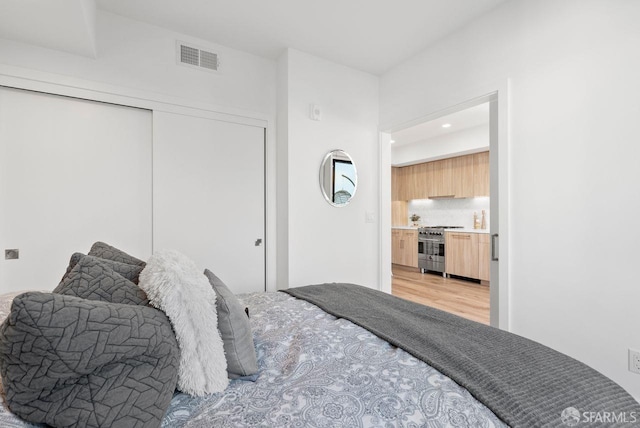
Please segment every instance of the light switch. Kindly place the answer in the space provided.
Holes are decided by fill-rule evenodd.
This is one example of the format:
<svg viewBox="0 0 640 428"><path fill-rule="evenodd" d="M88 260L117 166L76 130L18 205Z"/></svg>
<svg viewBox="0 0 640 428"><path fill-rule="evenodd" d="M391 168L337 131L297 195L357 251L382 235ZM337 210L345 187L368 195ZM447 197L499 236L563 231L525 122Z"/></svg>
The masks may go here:
<svg viewBox="0 0 640 428"><path fill-rule="evenodd" d="M366 211L366 223L375 223L375 213L372 211Z"/></svg>
<svg viewBox="0 0 640 428"><path fill-rule="evenodd" d="M320 121L322 117L322 111L321 106L320 106L316 104L310 104L310 119L317 121Z"/></svg>
<svg viewBox="0 0 640 428"><path fill-rule="evenodd" d="M19 259L19 249L5 249L5 258L6 260Z"/></svg>

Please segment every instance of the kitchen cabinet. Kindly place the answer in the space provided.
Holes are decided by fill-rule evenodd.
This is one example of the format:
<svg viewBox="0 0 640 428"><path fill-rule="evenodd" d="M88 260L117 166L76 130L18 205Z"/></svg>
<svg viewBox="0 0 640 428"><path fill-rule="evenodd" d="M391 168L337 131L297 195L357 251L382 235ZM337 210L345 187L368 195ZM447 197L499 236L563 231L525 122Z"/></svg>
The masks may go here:
<svg viewBox="0 0 640 428"><path fill-rule="evenodd" d="M418 238L418 234L417 230L392 229L392 263L412 267L418 267L417 252Z"/></svg>
<svg viewBox="0 0 640 428"><path fill-rule="evenodd" d="M420 164L403 167L403 179L402 183L404 192L402 193L406 200L418 199L418 176L417 178L418 166Z"/></svg>
<svg viewBox="0 0 640 428"><path fill-rule="evenodd" d="M467 278L478 279L482 281L490 281L490 235L486 233L445 232L445 268L446 274L462 276Z"/></svg>
<svg viewBox="0 0 640 428"><path fill-rule="evenodd" d="M422 163L404 167L392 167L392 201L406 201L414 199L423 199L443 197L465 198L481 196L489 196L489 151L475 154L462 156L431 162Z"/></svg>
<svg viewBox="0 0 640 428"><path fill-rule="evenodd" d="M433 185L431 197L455 197L452 178L453 176L453 170L452 168L453 162L451 158L433 162Z"/></svg>
<svg viewBox="0 0 640 428"><path fill-rule="evenodd" d="M410 175L410 171L408 167L399 168L398 179L399 184L398 185L398 200L402 200L405 201L410 199L409 196L410 191L409 188L410 179L411 179Z"/></svg>
<svg viewBox="0 0 640 428"><path fill-rule="evenodd" d="M473 155L473 180L474 186L473 195L477 197L482 196L490 196L490 173L489 152L481 152Z"/></svg>
<svg viewBox="0 0 640 428"><path fill-rule="evenodd" d="M475 177L474 170L474 161L475 157L473 156L460 156L451 159L453 195L457 198L466 198L474 196L474 181Z"/></svg>
<svg viewBox="0 0 640 428"><path fill-rule="evenodd" d="M478 243L478 233L470 233L446 232L445 235L445 269L446 273L471 278L478 278L479 270Z"/></svg>
<svg viewBox="0 0 640 428"><path fill-rule="evenodd" d="M490 281L490 234L478 234L478 256L479 268L478 279L485 281Z"/></svg>
<svg viewBox="0 0 640 428"><path fill-rule="evenodd" d="M397 229L392 229L392 264L401 264L402 259L403 255L401 250L400 243L402 240L401 230Z"/></svg>
<svg viewBox="0 0 640 428"><path fill-rule="evenodd" d="M427 162L415 165L415 171L416 177L415 184L416 188L414 192L416 199L427 199L435 194L434 187L434 162Z"/></svg>
<svg viewBox="0 0 640 428"><path fill-rule="evenodd" d="M392 167L391 172L391 183L392 181L391 189L392 201L401 201L400 196L401 178L400 180L401 168L397 167Z"/></svg>
<svg viewBox="0 0 640 428"><path fill-rule="evenodd" d="M392 226L408 226L408 216L409 218L408 209L408 201L401 201L393 200L392 203Z"/></svg>

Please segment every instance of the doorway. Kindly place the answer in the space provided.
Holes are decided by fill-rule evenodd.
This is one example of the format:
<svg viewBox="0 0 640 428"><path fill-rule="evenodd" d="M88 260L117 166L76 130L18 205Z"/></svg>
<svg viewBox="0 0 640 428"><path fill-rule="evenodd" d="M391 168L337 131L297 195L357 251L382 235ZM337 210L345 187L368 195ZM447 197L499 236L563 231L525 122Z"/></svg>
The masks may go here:
<svg viewBox="0 0 640 428"><path fill-rule="evenodd" d="M398 222L398 216L408 217L416 213L420 218L421 225L431 226L443 219L450 219L442 226L462 226L466 229L473 228L473 215L475 211L479 218L483 209L486 215L486 229L482 239L487 249L484 256L489 258L488 265L490 316L491 325L507 329L508 325L506 289L500 290L501 267L498 263L498 253L499 209L506 206L506 200L500 205L499 186L506 187L506 168L500 174L498 151L500 142L502 142L503 155L506 151L506 89L470 100L413 121L400 125L381 133L381 200L387 200L386 206L381 202L381 210L388 209L390 214L386 223L389 227ZM489 160L489 169L490 195L484 200L474 200L476 195L466 195L454 193L423 197L411 202L413 189L403 196L393 195L396 200L407 198L406 209L399 209L397 204L391 202L392 194L398 192L397 186L393 189L384 187L387 180L391 181L391 167L395 165L401 168L421 163L471 155L483 151L487 152ZM453 139L437 135L432 138L432 148L416 143L421 139L414 136L414 141L399 145L400 149L392 149L394 144L391 140L401 139L422 128L439 128L451 130L454 126L448 119L475 110L484 110L488 116L482 125L485 138L484 142L475 146L470 142L459 141L454 143L452 147L446 147L445 142ZM386 247L383 236L382 241L381 261L387 266L381 266L381 289L391 293L391 281L385 282L385 276L392 277L391 266L385 264L392 260L391 243ZM444 212L443 207L459 210L458 214ZM380 234L389 234L382 221ZM459 217L466 209L467 214L463 217ZM475 133L468 129L467 136ZM502 276L506 278L504 270Z"/></svg>

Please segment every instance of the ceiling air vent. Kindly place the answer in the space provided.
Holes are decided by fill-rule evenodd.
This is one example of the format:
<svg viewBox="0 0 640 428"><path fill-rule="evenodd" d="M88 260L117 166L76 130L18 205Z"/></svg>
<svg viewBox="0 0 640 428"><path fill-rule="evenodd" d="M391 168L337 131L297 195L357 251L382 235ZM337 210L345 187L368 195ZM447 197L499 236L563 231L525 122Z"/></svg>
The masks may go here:
<svg viewBox="0 0 640 428"><path fill-rule="evenodd" d="M217 54L212 52L188 45L178 41L177 44L177 59L179 64L191 67L202 68L212 71L217 71L219 67L219 59Z"/></svg>

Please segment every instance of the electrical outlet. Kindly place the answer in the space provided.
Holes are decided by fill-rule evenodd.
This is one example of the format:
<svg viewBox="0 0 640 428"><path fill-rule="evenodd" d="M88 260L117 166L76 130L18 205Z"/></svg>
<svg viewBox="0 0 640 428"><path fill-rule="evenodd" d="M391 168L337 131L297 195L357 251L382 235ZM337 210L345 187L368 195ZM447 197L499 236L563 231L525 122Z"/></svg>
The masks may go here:
<svg viewBox="0 0 640 428"><path fill-rule="evenodd" d="M629 367L629 371L634 372L632 373L640 374L640 351L632 349L629 349L628 351Z"/></svg>

